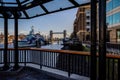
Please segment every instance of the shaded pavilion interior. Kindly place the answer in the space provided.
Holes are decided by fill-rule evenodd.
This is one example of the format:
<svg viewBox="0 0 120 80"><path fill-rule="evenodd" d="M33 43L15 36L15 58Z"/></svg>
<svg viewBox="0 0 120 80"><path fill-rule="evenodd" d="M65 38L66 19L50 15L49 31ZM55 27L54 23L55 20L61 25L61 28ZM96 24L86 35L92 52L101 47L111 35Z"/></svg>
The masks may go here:
<svg viewBox="0 0 120 80"><path fill-rule="evenodd" d="M97 74L96 67L96 58L97 60L96 53L96 28L97 30L96 23L96 13L97 9L96 4L97 4L97 0L62 0L0 0L0 18L4 18L4 33L5 37L4 48L4 65L1 70L4 71L5 71L10 68L10 67L7 60L8 56L7 57L8 43L8 38L7 40L8 34L8 27L9 27L8 23L8 19L14 19L14 30L15 40L14 49L15 53L14 56L14 64L13 68L14 70L18 70L20 66L19 67L18 59L19 55L17 54L18 52L18 20L21 19L30 19L41 16L57 12L61 11L78 7L83 5L90 4L91 4L91 53L91 66L90 71L91 69L91 76L90 74L91 80L96 80L96 72ZM106 57L106 48L105 41L106 37L104 36L106 33L106 7L106 1L104 0L99 0L99 26L100 26L99 30L102 30L99 33L99 80L105 80L106 66L104 65L106 65L105 61ZM101 17L102 16L104 17Z"/></svg>

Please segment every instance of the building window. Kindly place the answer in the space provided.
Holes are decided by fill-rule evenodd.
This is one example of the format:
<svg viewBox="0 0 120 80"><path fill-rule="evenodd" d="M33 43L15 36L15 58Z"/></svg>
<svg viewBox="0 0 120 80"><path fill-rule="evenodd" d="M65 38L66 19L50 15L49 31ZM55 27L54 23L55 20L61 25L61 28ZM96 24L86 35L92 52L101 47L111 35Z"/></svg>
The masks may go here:
<svg viewBox="0 0 120 80"><path fill-rule="evenodd" d="M111 1L107 3L107 7L106 11L108 12L114 9L115 8L119 7L120 5L120 0L111 0Z"/></svg>
<svg viewBox="0 0 120 80"><path fill-rule="evenodd" d="M117 31L117 42L120 42L120 29L118 30Z"/></svg>
<svg viewBox="0 0 120 80"><path fill-rule="evenodd" d="M118 12L114 14L107 17L107 23L110 25L112 25L120 23L120 12Z"/></svg>
<svg viewBox="0 0 120 80"><path fill-rule="evenodd" d="M86 16L87 20L91 19L90 18L90 16Z"/></svg>
<svg viewBox="0 0 120 80"><path fill-rule="evenodd" d="M87 22L86 25L89 26L90 26L90 22Z"/></svg>

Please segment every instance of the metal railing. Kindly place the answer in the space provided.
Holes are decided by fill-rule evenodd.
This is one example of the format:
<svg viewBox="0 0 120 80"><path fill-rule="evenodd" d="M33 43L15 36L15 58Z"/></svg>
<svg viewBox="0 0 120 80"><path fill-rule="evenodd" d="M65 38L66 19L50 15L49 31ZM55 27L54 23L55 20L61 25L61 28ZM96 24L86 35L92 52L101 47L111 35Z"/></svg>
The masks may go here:
<svg viewBox="0 0 120 80"><path fill-rule="evenodd" d="M106 42L106 49L107 53L112 54L120 54L120 43L114 42ZM88 47L90 48L91 42L89 41L84 41L83 43ZM97 44L97 49L100 49L98 48L99 44L98 41L96 44Z"/></svg>
<svg viewBox="0 0 120 80"><path fill-rule="evenodd" d="M114 43L116 42L112 43L114 42L110 43L108 42L107 44L106 42L107 52L114 54L120 54L120 43Z"/></svg>
<svg viewBox="0 0 120 80"><path fill-rule="evenodd" d="M83 76L90 77L90 53L88 52L81 52L65 50L52 50L48 49L32 48L23 48L25 49L20 48L19 51L19 63L23 63L24 65L25 66L30 63L34 64L39 65L39 67L41 70L43 66L56 69L64 71L67 71L68 72L68 76L69 76L74 73L75 74L81 75ZM106 67L106 76L107 74L106 80L119 80L120 78L120 68L119 70L120 64L120 55L116 54L107 54L106 57L106 64L107 62ZM10 65L13 63L14 63L14 49L8 49L8 61ZM3 62L4 58L3 53L4 55L4 49L0 49L0 64L1 64L5 63ZM96 55L98 57L97 60L97 72L98 74L99 72L98 65L99 59L98 61L99 57L100 56ZM97 79L99 77L97 73ZM33 65L32 67L34 67Z"/></svg>

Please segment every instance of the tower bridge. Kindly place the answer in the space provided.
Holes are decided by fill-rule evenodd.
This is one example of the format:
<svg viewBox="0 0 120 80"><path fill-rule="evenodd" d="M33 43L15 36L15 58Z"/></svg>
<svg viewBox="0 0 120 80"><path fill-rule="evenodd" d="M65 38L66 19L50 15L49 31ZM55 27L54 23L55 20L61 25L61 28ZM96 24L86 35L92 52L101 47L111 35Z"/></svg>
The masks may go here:
<svg viewBox="0 0 120 80"><path fill-rule="evenodd" d="M50 42L54 41L53 40L53 35L56 34L63 34L63 38L66 38L67 34L67 31L65 30L62 32L53 32L51 29L50 34Z"/></svg>

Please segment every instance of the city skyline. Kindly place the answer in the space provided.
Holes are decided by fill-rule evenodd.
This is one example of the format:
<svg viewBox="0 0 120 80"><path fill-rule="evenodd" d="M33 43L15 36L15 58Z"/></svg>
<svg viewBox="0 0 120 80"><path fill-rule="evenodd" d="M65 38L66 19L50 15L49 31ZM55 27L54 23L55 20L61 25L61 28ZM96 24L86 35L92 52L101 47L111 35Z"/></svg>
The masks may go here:
<svg viewBox="0 0 120 80"><path fill-rule="evenodd" d="M41 32L39 33L48 35L50 30L53 30L55 32L62 32L63 30L67 30L68 35L69 34L72 33L73 29L73 26L74 20L76 16L77 8L73 8L75 9L72 9L64 11L57 13L53 14L55 13L47 15L36 18L35 18L28 20L19 20L19 34L21 33L28 34L31 28L31 26L34 26L35 33ZM14 20L9 19L11 20L8 21L9 29L9 34L12 34L13 36L14 32ZM0 19L0 33L3 32L4 34L4 27L2 26L4 26L3 22L4 24L4 20L2 19Z"/></svg>

